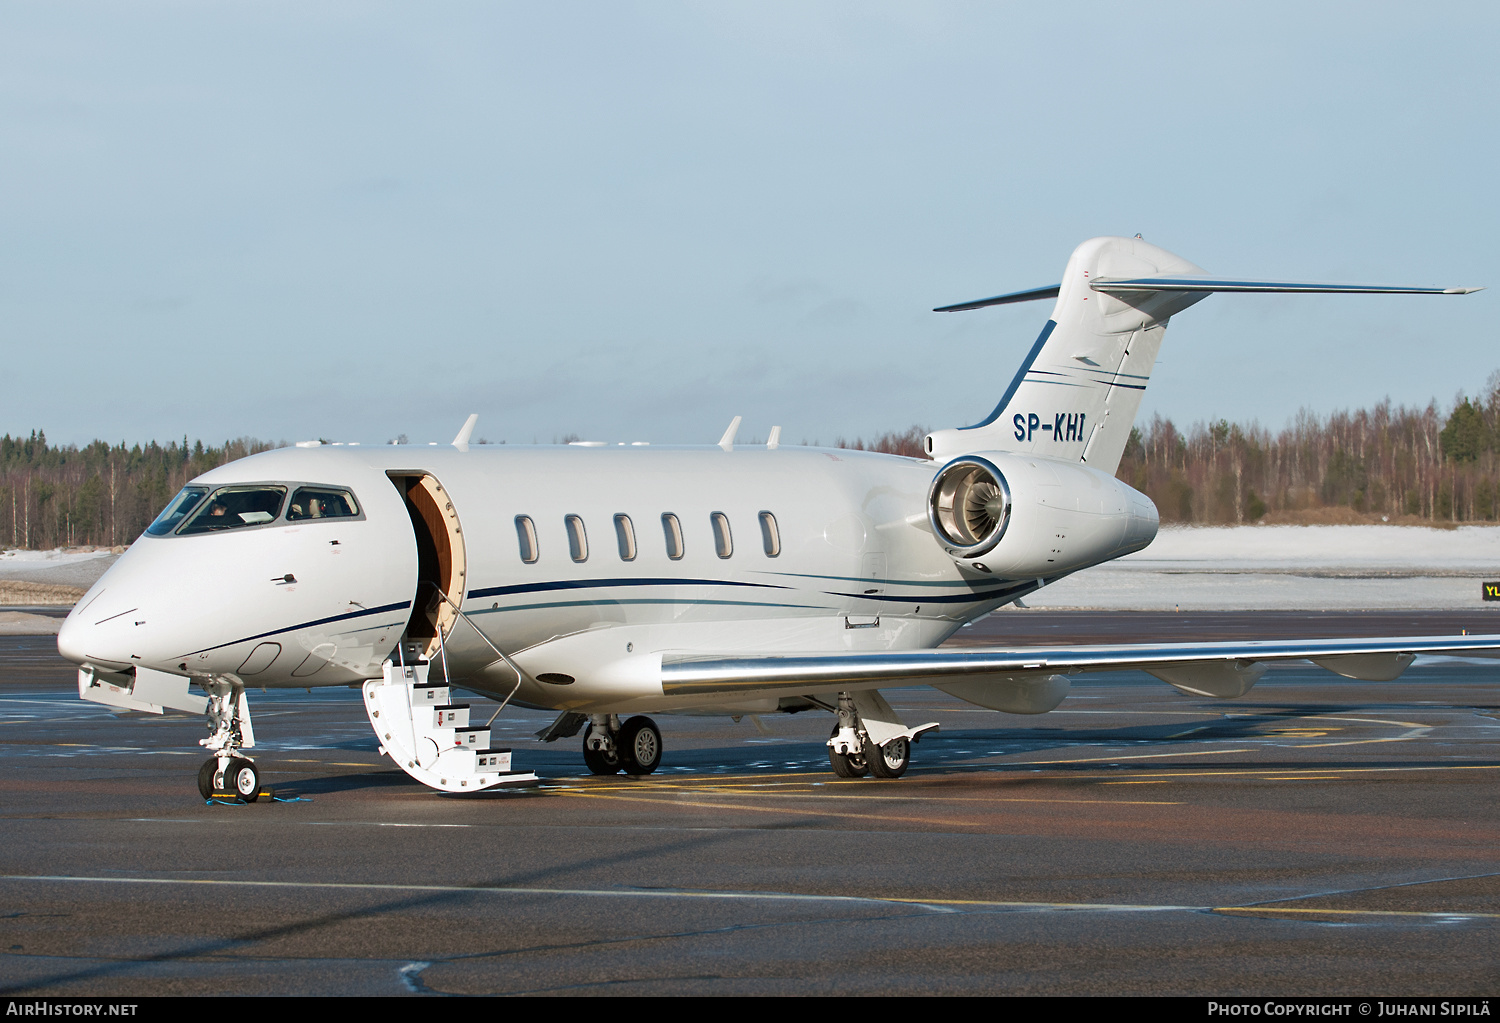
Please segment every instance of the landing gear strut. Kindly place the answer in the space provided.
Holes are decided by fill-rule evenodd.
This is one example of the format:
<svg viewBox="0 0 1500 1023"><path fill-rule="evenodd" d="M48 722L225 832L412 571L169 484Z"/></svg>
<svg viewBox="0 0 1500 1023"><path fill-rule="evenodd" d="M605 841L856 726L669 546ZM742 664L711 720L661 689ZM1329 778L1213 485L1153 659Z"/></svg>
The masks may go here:
<svg viewBox="0 0 1500 1023"><path fill-rule="evenodd" d="M591 715L590 725L584 733L583 752L585 763L593 774L610 775L623 771L629 775L644 775L652 773L660 764L663 746L660 731L651 719L643 716L632 717L621 725L617 715Z"/></svg>
<svg viewBox="0 0 1500 1023"><path fill-rule="evenodd" d="M863 777L870 772L865 753L865 742L858 713L848 693L840 693L838 697L837 722L832 731L828 742L830 763L836 776L844 778Z"/></svg>
<svg viewBox="0 0 1500 1023"><path fill-rule="evenodd" d="M205 801L217 793L233 795L245 802L255 802L261 793L258 770L252 760L241 755L241 749L254 747L254 739L247 699L242 684L218 679L203 684L209 695L206 713L209 736L200 740L200 744L217 753L205 762L198 773L198 788Z"/></svg>

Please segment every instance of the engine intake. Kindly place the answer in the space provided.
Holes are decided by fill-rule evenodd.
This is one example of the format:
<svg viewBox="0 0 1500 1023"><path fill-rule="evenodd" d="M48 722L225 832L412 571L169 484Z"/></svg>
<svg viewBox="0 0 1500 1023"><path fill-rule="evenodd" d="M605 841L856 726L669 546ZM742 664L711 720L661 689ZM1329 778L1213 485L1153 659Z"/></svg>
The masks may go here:
<svg viewBox="0 0 1500 1023"><path fill-rule="evenodd" d="M928 510L930 523L946 550L953 555L965 558L978 557L992 550L1004 535L1011 517L1012 497L1005 477L992 462L979 456L969 455L950 461L935 477L929 489Z"/></svg>

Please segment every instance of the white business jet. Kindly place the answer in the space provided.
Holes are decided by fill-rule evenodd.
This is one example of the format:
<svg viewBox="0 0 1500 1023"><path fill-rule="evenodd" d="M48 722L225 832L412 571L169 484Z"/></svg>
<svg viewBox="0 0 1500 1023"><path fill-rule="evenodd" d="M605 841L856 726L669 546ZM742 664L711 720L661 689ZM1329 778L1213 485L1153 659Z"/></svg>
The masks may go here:
<svg viewBox="0 0 1500 1023"><path fill-rule="evenodd" d="M206 711L212 755L198 775L201 793L259 794L247 687L360 686L382 751L418 781L445 792L475 792L531 779L450 694L456 689L558 714L541 739L583 735L583 759L593 773L650 774L660 763L664 742L649 714L761 714L821 709L834 716L828 755L836 775L897 778L909 767L912 745L937 723L904 724L878 690L923 683L982 707L1023 715L1055 709L1078 672L1139 668L1194 696L1240 697L1273 661L1306 659L1351 679L1393 680L1421 653L1500 651L1500 636L936 650L957 628L1060 578L1146 547L1158 531L1151 500L1114 477L1169 318L1215 292L1463 294L1473 290L1222 279L1136 237L1085 241L1071 256L1061 284L942 308L943 312L1055 297L1053 313L992 413L976 425L928 435L925 459L796 446L736 444L737 417L716 446L469 446L473 416L450 447L298 445L245 458L194 478L72 611L58 636L60 653L78 664L81 697L127 709Z"/></svg>

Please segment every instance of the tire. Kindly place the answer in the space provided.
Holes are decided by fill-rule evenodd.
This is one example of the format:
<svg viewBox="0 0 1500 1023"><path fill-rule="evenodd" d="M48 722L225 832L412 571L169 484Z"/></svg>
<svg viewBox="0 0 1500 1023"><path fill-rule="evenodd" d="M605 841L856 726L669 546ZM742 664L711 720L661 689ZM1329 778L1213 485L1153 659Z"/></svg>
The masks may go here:
<svg viewBox="0 0 1500 1023"><path fill-rule="evenodd" d="M867 755L870 771L875 777L887 779L901 778L909 766L911 757L911 745L908 739L898 738L881 747L874 747Z"/></svg>
<svg viewBox="0 0 1500 1023"><path fill-rule="evenodd" d="M593 726L589 725L584 732L583 756L586 765L592 774L599 775L611 775L619 773L621 765L618 753L609 753L591 749L588 744L588 740L593 730Z"/></svg>
<svg viewBox="0 0 1500 1023"><path fill-rule="evenodd" d="M650 718L638 716L625 721L617 740L622 768L627 775L647 775L655 771L660 764L662 753L662 739L658 728Z"/></svg>
<svg viewBox="0 0 1500 1023"><path fill-rule="evenodd" d="M202 797L206 801L211 798L214 790L214 775L217 770L218 758L209 758L200 768L198 775L198 788Z"/></svg>
<svg viewBox="0 0 1500 1023"><path fill-rule="evenodd" d="M848 755L839 753L830 745L829 750L830 763L836 776L843 778L856 778L865 776L869 769L864 757L858 754ZM832 738L838 734L838 727L835 726L829 737Z"/></svg>
<svg viewBox="0 0 1500 1023"><path fill-rule="evenodd" d="M234 758L229 763L224 776L226 789L234 793L246 803L253 803L259 798L260 788L258 770L252 762L244 758Z"/></svg>

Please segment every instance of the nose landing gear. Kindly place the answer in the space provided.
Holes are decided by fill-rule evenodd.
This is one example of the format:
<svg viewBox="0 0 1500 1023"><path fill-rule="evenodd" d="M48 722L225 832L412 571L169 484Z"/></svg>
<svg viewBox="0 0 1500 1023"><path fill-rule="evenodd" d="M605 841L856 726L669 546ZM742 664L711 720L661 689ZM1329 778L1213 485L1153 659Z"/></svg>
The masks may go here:
<svg viewBox="0 0 1500 1023"><path fill-rule="evenodd" d="M244 802L255 802L261 794L258 770L252 760L242 755L241 750L255 746L248 703L243 684L222 679L215 679L203 685L209 696L206 713L209 736L199 743L216 753L200 767L198 774L198 788L205 801L216 796L236 798Z"/></svg>

